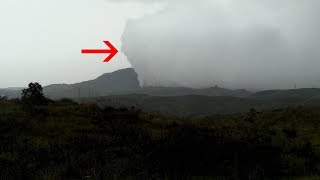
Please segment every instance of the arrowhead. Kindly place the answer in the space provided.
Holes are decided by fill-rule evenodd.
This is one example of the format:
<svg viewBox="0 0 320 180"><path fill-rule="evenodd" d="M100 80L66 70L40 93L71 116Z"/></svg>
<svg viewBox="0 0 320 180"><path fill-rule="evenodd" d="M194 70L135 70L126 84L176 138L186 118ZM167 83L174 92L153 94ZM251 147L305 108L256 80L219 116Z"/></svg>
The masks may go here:
<svg viewBox="0 0 320 180"><path fill-rule="evenodd" d="M104 41L105 44L110 48L109 53L110 53L109 56L102 62L109 62L118 52L118 50L108 41Z"/></svg>

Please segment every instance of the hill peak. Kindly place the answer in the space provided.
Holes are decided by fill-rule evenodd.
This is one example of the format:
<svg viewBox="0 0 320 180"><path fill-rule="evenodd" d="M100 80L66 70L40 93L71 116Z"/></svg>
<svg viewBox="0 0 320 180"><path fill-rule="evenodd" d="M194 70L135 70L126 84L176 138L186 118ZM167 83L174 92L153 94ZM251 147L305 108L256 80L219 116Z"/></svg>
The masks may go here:
<svg viewBox="0 0 320 180"><path fill-rule="evenodd" d="M116 94L131 93L136 91L140 89L139 82L137 78L137 73L131 68L127 68L108 73L106 73L93 80L86 81L78 83L67 85L53 85L47 86L43 89L47 95L52 98L71 97L71 98L80 97L95 97L108 95L112 94Z"/></svg>

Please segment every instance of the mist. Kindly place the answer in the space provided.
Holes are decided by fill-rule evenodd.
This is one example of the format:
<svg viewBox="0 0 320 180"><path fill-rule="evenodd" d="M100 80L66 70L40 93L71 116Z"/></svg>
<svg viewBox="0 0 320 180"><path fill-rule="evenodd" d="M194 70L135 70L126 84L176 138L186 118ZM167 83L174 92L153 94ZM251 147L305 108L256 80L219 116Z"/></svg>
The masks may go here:
<svg viewBox="0 0 320 180"><path fill-rule="evenodd" d="M135 70L138 74L141 85L146 86L183 86L199 88L217 85L229 88L282 89L289 88L320 87L320 50L319 36L320 28L320 13L318 9L320 1L316 0L303 1L299 0L246 0L242 1L232 0L203 0L199 1L185 0L168 1L166 7L156 13L147 15L141 18L128 21L122 39L122 50Z"/></svg>

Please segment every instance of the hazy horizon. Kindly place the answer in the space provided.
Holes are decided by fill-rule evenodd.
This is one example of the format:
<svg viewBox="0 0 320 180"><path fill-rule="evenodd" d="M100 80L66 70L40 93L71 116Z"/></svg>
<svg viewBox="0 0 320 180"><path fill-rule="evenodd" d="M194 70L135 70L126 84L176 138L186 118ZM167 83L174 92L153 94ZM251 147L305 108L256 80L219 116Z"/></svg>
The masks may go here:
<svg viewBox="0 0 320 180"><path fill-rule="evenodd" d="M304 1L294 0L263 0L258 2L253 0L245 0L240 3L235 0L218 0L214 1L206 0L195 1L191 0L137 0L133 1L123 0L97 0L89 2L84 0L56 1L45 0L40 2L36 0L23 1L19 0L5 0L0 2L0 47L2 51L0 55L0 88L13 87L25 87L30 82L38 82L44 85L64 83L70 84L93 79L103 74L132 66L138 74L141 85L150 86L181 86L199 88L217 85L228 88L237 89L241 88L252 89L289 89L295 86L299 88L320 87L320 81L318 68L320 64L320 37L318 33L320 29L318 6L320 2L315 0ZM79 52L83 48L104 48L103 40L110 40L120 52L110 63L101 63L106 55L83 55Z"/></svg>

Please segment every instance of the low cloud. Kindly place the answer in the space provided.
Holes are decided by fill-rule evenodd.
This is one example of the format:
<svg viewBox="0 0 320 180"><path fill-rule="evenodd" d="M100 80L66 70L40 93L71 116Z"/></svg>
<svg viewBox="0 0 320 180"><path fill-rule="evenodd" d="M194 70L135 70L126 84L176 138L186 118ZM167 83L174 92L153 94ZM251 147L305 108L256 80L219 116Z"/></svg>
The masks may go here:
<svg viewBox="0 0 320 180"><path fill-rule="evenodd" d="M175 86L206 87L218 84L225 87L234 88L257 88L261 89L282 88L291 88L295 84L299 87L320 87L320 45L319 41L320 23L319 1L315 0L302 1L298 0L245 0L240 2L235 0L220 0L212 1L208 0L192 1L173 0L169 2L166 8L155 14L149 15L137 20L128 21L122 40L123 44L123 51L138 74L142 85L160 86Z"/></svg>

